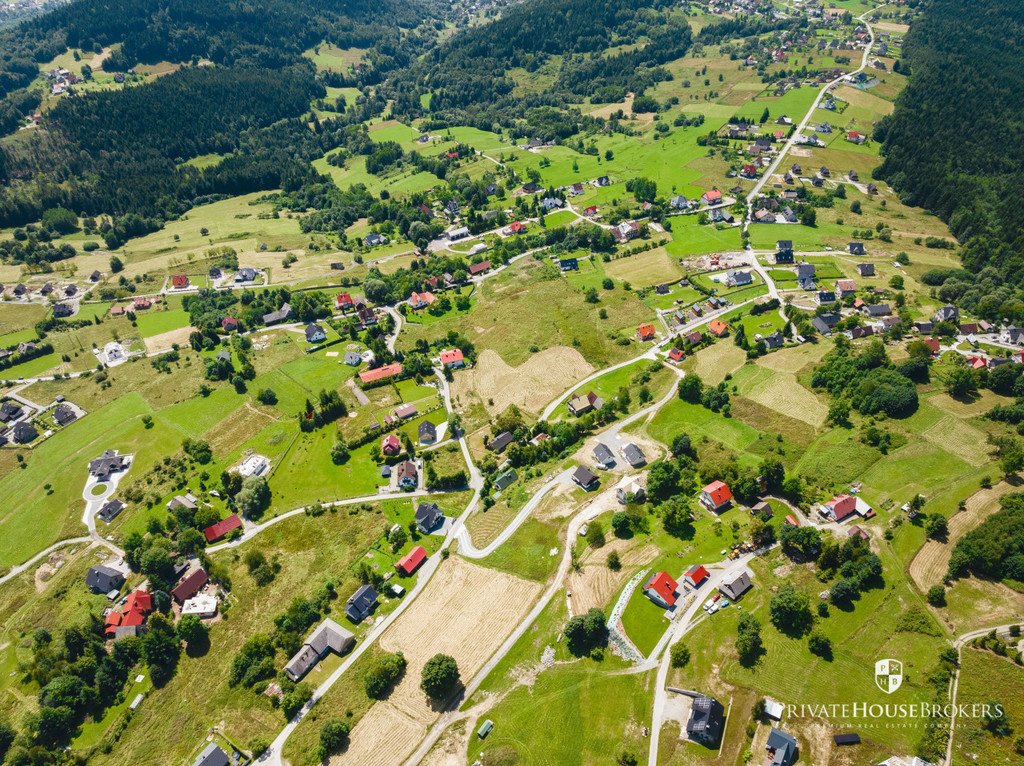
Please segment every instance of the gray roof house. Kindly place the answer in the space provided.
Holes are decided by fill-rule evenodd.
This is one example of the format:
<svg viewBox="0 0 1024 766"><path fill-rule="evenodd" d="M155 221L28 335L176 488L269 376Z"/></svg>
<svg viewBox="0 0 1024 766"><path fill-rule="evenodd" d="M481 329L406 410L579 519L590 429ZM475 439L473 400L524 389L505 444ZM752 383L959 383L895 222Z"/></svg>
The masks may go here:
<svg viewBox="0 0 1024 766"><path fill-rule="evenodd" d="M724 720L724 707L715 698L706 696L698 696L692 703L689 719L686 726L687 735L691 739L710 746L717 745L721 733Z"/></svg>
<svg viewBox="0 0 1024 766"><path fill-rule="evenodd" d="M577 468L572 475L572 481L585 490L589 491L595 488L598 483L598 477L588 467L580 465Z"/></svg>
<svg viewBox="0 0 1024 766"><path fill-rule="evenodd" d="M443 521L444 517L439 507L434 503L420 503L417 507L415 513L415 519L417 527L422 534L428 534L438 525L439 521Z"/></svg>
<svg viewBox="0 0 1024 766"><path fill-rule="evenodd" d="M848 253L855 255L864 255L866 252L865 247L863 242L849 242L848 245Z"/></svg>
<svg viewBox="0 0 1024 766"><path fill-rule="evenodd" d="M564 204L562 200L552 197L547 197L541 200L540 205L544 210L549 211L561 208Z"/></svg>
<svg viewBox="0 0 1024 766"><path fill-rule="evenodd" d="M785 338L780 330L777 330L761 339L764 343L766 348L771 349L781 348L784 344Z"/></svg>
<svg viewBox="0 0 1024 766"><path fill-rule="evenodd" d="M891 313L890 305L886 303L880 304L869 304L864 307L864 310L867 315L871 317L880 317L889 316Z"/></svg>
<svg viewBox="0 0 1024 766"><path fill-rule="evenodd" d="M5 422L10 422L19 416L22 411L21 405L14 401L8 400L0 404L0 421Z"/></svg>
<svg viewBox="0 0 1024 766"><path fill-rule="evenodd" d="M329 618L325 618L320 624L310 635L302 647L288 662L285 667L285 672L293 682L297 682L331 650L341 655L354 641L354 635Z"/></svg>
<svg viewBox="0 0 1024 766"><path fill-rule="evenodd" d="M768 763L772 766L789 766L796 760L797 746L797 740L791 735L773 727L769 734L766 745L769 758Z"/></svg>
<svg viewBox="0 0 1024 766"><path fill-rule="evenodd" d="M863 277L871 276L875 276L875 265L872 263L859 263L856 267L859 275Z"/></svg>
<svg viewBox="0 0 1024 766"><path fill-rule="evenodd" d="M12 438L14 442L21 444L25 444L35 440L38 436L38 432L32 424L26 421L20 421L14 424L12 431Z"/></svg>
<svg viewBox="0 0 1024 766"><path fill-rule="evenodd" d="M796 264L796 274L798 279L803 279L814 278L816 274L816 268L814 264L803 262Z"/></svg>
<svg viewBox="0 0 1024 766"><path fill-rule="evenodd" d="M326 334L323 328L316 323L310 323L305 328L305 338L308 343L318 343L324 341L326 338Z"/></svg>
<svg viewBox="0 0 1024 766"><path fill-rule="evenodd" d="M366 246L373 247L384 244L387 240L384 236L378 233L370 233L364 240Z"/></svg>
<svg viewBox="0 0 1024 766"><path fill-rule="evenodd" d="M622 450L622 455L632 467L637 468L646 464L646 457L642 451L636 444L631 442L626 444Z"/></svg>
<svg viewBox="0 0 1024 766"><path fill-rule="evenodd" d="M614 455L609 447L602 443L598 443L594 448L593 453L596 463L599 468L607 469L615 464Z"/></svg>
<svg viewBox="0 0 1024 766"><path fill-rule="evenodd" d="M506 431L497 435L490 439L487 445L487 449L500 454L504 451L513 440L513 436L510 432Z"/></svg>
<svg viewBox="0 0 1024 766"><path fill-rule="evenodd" d="M87 586L94 592L99 593L107 593L118 590L124 585L125 578L122 572L107 566L99 565L90 568L87 573L86 582Z"/></svg>
<svg viewBox="0 0 1024 766"><path fill-rule="evenodd" d="M226 753L217 745L211 742L204 749L193 762L192 766L229 766L230 761Z"/></svg>
<svg viewBox="0 0 1024 766"><path fill-rule="evenodd" d="M959 319L959 310L954 305L947 305L938 309L935 313L933 317L934 322L952 321L954 322Z"/></svg>
<svg viewBox="0 0 1024 766"><path fill-rule="evenodd" d="M372 586L368 585L361 585L346 602L345 612L347 617L354 623L358 623L369 616L378 603L378 594Z"/></svg>
<svg viewBox="0 0 1024 766"><path fill-rule="evenodd" d="M418 439L421 444L430 444L436 441L437 437L437 430L435 425L431 421L425 420L418 426Z"/></svg>
<svg viewBox="0 0 1024 766"><path fill-rule="evenodd" d="M234 280L237 283L255 281L258 275L256 269L249 267L243 267L238 270L235 275Z"/></svg>
<svg viewBox="0 0 1024 766"><path fill-rule="evenodd" d="M64 402L56 406L53 413L54 420L59 426L64 426L75 421L78 416L74 409Z"/></svg>
<svg viewBox="0 0 1024 766"><path fill-rule="evenodd" d="M89 462L89 473L96 478L102 481L109 479L110 474L126 470L128 466L128 460L127 456L117 454L117 450L107 450L99 457Z"/></svg>
<svg viewBox="0 0 1024 766"><path fill-rule="evenodd" d="M344 363L349 366L358 367L362 361L361 355L357 352L353 351L345 352L344 359Z"/></svg>
<svg viewBox="0 0 1024 766"><path fill-rule="evenodd" d="M108 523L114 519L126 507L124 503L116 499L111 499L104 504L97 513L97 517L103 521Z"/></svg>
<svg viewBox="0 0 1024 766"><path fill-rule="evenodd" d="M723 581L719 588L723 595L731 599L735 600L752 587L752 582L748 571L744 570L732 578Z"/></svg>
<svg viewBox="0 0 1024 766"><path fill-rule="evenodd" d="M279 310L263 315L262 319L265 325L271 325L282 322L288 318L291 312L291 305L285 302Z"/></svg>

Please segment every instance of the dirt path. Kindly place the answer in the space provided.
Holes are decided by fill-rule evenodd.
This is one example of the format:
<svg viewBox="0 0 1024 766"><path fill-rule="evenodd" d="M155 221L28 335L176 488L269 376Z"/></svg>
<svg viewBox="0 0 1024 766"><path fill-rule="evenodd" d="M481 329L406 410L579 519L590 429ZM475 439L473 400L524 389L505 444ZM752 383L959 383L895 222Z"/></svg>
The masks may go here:
<svg viewBox="0 0 1024 766"><path fill-rule="evenodd" d="M931 586L941 583L946 573L953 548L958 539L977 526L987 517L998 509L1000 498L1013 491L1019 491L1019 488L1003 481L989 489L982 489L966 500L966 510L954 515L949 521L948 543L944 543L934 540L928 540L916 555L909 567L909 574L921 591L927 591Z"/></svg>

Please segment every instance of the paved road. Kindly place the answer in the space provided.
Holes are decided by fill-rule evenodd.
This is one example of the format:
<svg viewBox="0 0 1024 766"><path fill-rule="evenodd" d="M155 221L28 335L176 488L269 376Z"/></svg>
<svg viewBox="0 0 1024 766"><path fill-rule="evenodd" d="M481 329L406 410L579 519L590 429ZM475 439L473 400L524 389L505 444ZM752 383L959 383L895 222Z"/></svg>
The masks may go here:
<svg viewBox="0 0 1024 766"><path fill-rule="evenodd" d="M660 731L664 718L665 707L667 700L666 682L670 667L671 647L700 622L704 615L702 604L715 593L723 579L744 569L755 554L749 553L732 560L725 559L718 567L713 568L709 567L709 577L696 592L693 600L675 620L674 624L659 643L659 647L665 650L659 665L655 685L655 697L650 734L648 762L648 766L657 766L657 759ZM656 658L656 653L652 653L652 658Z"/></svg>
<svg viewBox="0 0 1024 766"><path fill-rule="evenodd" d="M869 35L869 41L863 52L861 63L857 69L845 73L821 88L804 117L780 150L778 154L756 183L747 197L747 210L743 226L745 232L749 228L753 214L753 203L764 186L776 172L785 156L795 143L798 137L802 136L820 103L829 92L848 77L856 75L866 69L869 57L875 41L874 30L865 19L886 5L881 4L859 16L858 20L864 23Z"/></svg>

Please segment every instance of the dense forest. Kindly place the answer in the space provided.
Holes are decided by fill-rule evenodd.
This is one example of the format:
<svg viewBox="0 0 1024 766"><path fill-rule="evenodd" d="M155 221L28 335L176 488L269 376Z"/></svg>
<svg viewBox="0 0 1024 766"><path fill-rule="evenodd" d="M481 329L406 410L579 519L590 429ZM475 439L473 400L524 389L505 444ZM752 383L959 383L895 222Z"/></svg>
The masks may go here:
<svg viewBox="0 0 1024 766"><path fill-rule="evenodd" d="M543 107L559 107L597 93L601 102L621 101L628 90L640 94L650 85L671 76L661 65L684 54L691 43L691 31L685 19L668 0L542 0L510 7L501 18L489 24L462 31L389 84L397 113L410 117L423 116L428 112L421 102L421 94L430 93L429 113L436 125L469 124L488 129L496 125L514 127L524 119L530 128L519 128L545 138L566 137L577 129L570 118L559 123ZM561 57L553 86L527 95L513 95L515 83L508 70L519 68L534 74L556 56ZM640 44L637 48L605 56L608 47ZM536 118L547 115L547 126Z"/></svg>
<svg viewBox="0 0 1024 766"><path fill-rule="evenodd" d="M904 54L913 75L894 112L875 129L875 138L884 141L882 149L885 161L876 173L890 182L906 202L932 210L948 222L952 231L963 244L964 265L973 273L994 265L1002 278L1018 287L1024 286L1024 207L1020 203L1020 180L1024 157L1024 67L1015 42L1024 39L1019 0L985 0L969 4L954 0L932 0L923 19L914 24L906 39ZM969 278L963 286L964 305L970 309L986 295L986 289L972 290Z"/></svg>

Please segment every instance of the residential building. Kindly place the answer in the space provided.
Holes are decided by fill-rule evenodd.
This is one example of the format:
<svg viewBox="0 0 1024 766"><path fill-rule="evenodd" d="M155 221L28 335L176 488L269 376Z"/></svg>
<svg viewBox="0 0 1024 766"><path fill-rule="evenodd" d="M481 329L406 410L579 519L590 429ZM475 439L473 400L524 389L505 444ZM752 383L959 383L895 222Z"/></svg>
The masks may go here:
<svg viewBox="0 0 1024 766"><path fill-rule="evenodd" d="M98 565L90 568L87 573L86 580L86 585L95 593L109 593L118 591L124 585L125 577L121 571L105 565Z"/></svg>
<svg viewBox="0 0 1024 766"><path fill-rule="evenodd" d="M378 604L378 595L375 589L370 585L366 584L359 587L347 600L345 610L346 616L354 623L358 623L367 618L372 612Z"/></svg>
<svg viewBox="0 0 1024 766"><path fill-rule="evenodd" d="M442 351L440 355L440 361L444 367L453 368L461 368L465 366L465 361L463 353L460 349L452 349L450 350Z"/></svg>
<svg viewBox="0 0 1024 766"><path fill-rule="evenodd" d="M180 604L182 604L193 597L203 589L209 581L208 573L201 567L194 570L181 579L174 587L171 591L171 595L174 600Z"/></svg>
<svg viewBox="0 0 1024 766"><path fill-rule="evenodd" d="M395 433L389 433L382 438L381 445L381 451L384 456L393 456L397 455L401 452L402 446L400 438Z"/></svg>
<svg viewBox="0 0 1024 766"><path fill-rule="evenodd" d="M732 503L733 497L729 488L723 481L715 481L703 487L699 502L710 511L715 512L719 512L725 509Z"/></svg>
<svg viewBox="0 0 1024 766"><path fill-rule="evenodd" d="M726 275L725 282L726 286L731 287L750 285L753 281L753 277L750 271L738 270L729 270Z"/></svg>
<svg viewBox="0 0 1024 766"><path fill-rule="evenodd" d="M425 549L421 546L416 546L399 560L395 565L396 570L401 574L407 576L411 576L423 563L428 558Z"/></svg>
<svg viewBox="0 0 1024 766"><path fill-rule="evenodd" d="M572 476L572 481L585 490L588 491L595 489L599 482L597 475L592 472L588 467L582 465L577 467Z"/></svg>
<svg viewBox="0 0 1024 766"><path fill-rule="evenodd" d="M487 448L491 451L500 454L512 443L513 439L511 432L505 431L493 437L487 444Z"/></svg>
<svg viewBox="0 0 1024 766"><path fill-rule="evenodd" d="M771 766L791 766L796 759L798 747L796 739L791 735L773 727L770 732L766 744L766 749L769 759L767 763Z"/></svg>
<svg viewBox="0 0 1024 766"><path fill-rule="evenodd" d="M584 396L575 393L568 401L567 406L571 414L578 417L592 410L600 410L604 405L603 399L591 390Z"/></svg>
<svg viewBox="0 0 1024 766"><path fill-rule="evenodd" d="M656 335L656 330L654 324L646 323L639 326L636 334L639 341L646 341L653 340Z"/></svg>
<svg viewBox="0 0 1024 766"><path fill-rule="evenodd" d="M855 498L847 494L840 494L827 501L822 505L820 513L831 520L837 522L841 522L856 512L857 507Z"/></svg>
<svg viewBox="0 0 1024 766"><path fill-rule="evenodd" d="M723 595L735 601L752 587L752 583L750 574L746 569L727 579L720 584L719 589Z"/></svg>
<svg viewBox="0 0 1024 766"><path fill-rule="evenodd" d="M402 364L396 362L376 368L364 370L359 373L360 381L364 384L371 383L401 374L403 370Z"/></svg>
<svg viewBox="0 0 1024 766"><path fill-rule="evenodd" d="M443 524L444 520L444 516L439 507L434 503L427 502L418 504L415 513L415 522L417 527L421 534L430 534L439 524Z"/></svg>
<svg viewBox="0 0 1024 766"><path fill-rule="evenodd" d="M649 576L643 587L643 592L656 604L664 608L670 608L674 606L677 600L678 584L667 572L661 571Z"/></svg>
<svg viewBox="0 0 1024 766"><path fill-rule="evenodd" d="M594 448L593 453L597 467L605 470L609 469L615 465L615 460L614 455L610 448L603 443L599 442Z"/></svg>
<svg viewBox="0 0 1024 766"><path fill-rule="evenodd" d="M631 442L625 445L622 449L622 454L626 461L634 468L639 468L646 464L646 458L639 446Z"/></svg>
<svg viewBox="0 0 1024 766"><path fill-rule="evenodd" d="M291 312L290 304L285 303L276 311L268 313L262 316L263 324L270 326L284 321L290 316Z"/></svg>
<svg viewBox="0 0 1024 766"><path fill-rule="evenodd" d="M618 504L625 505L631 502L644 502L646 495L644 487L635 479L631 479L627 484L620 486L616 489L616 497Z"/></svg>
<svg viewBox="0 0 1024 766"><path fill-rule="evenodd" d="M866 251L865 246L863 242L849 242L847 247L848 251L851 255L865 255Z"/></svg>
<svg viewBox="0 0 1024 766"><path fill-rule="evenodd" d="M97 514L97 518L107 523L109 523L125 509L125 504L119 500L115 499L110 499L102 505Z"/></svg>
<svg viewBox="0 0 1024 766"><path fill-rule="evenodd" d="M699 587L709 576L709 573L703 565L693 565L685 572L683 580L695 588Z"/></svg>
<svg viewBox="0 0 1024 766"><path fill-rule="evenodd" d="M215 743L210 742L196 758L193 762L192 766L230 766L231 762L225 752Z"/></svg>
<svg viewBox="0 0 1024 766"><path fill-rule="evenodd" d="M689 718L686 725L687 737L708 747L716 747L722 734L725 710L721 703L712 697L704 696L696 697L691 706Z"/></svg>
<svg viewBox="0 0 1024 766"><path fill-rule="evenodd" d="M862 277L871 277L875 275L875 265L872 263L859 263L856 267L859 275Z"/></svg>
<svg viewBox="0 0 1024 766"><path fill-rule="evenodd" d="M118 473L126 470L129 466L129 460L128 456L118 454L117 450L107 450L98 458L89 462L89 474L101 482L108 481L113 473Z"/></svg>
<svg viewBox="0 0 1024 766"><path fill-rule="evenodd" d="M204 535L208 543L213 543L237 529L240 529L243 525L240 517L236 514L231 514L230 516L210 526L203 530Z"/></svg>
<svg viewBox="0 0 1024 766"><path fill-rule="evenodd" d="M308 343L320 343L326 340L326 332L319 324L311 323L305 327L305 338Z"/></svg>
<svg viewBox="0 0 1024 766"><path fill-rule="evenodd" d="M395 466L394 471L397 487L404 489L415 489L418 485L419 481L418 470L415 463L410 460L406 460L399 463Z"/></svg>
<svg viewBox="0 0 1024 766"><path fill-rule="evenodd" d="M325 618L311 634L301 648L289 661L285 667L285 672L292 681L297 683L304 676L321 660L331 651L341 655L354 641L354 635L329 618Z"/></svg>
<svg viewBox="0 0 1024 766"><path fill-rule="evenodd" d="M418 440L420 444L433 444L437 439L437 430L435 425L431 421L425 420L418 426Z"/></svg>

